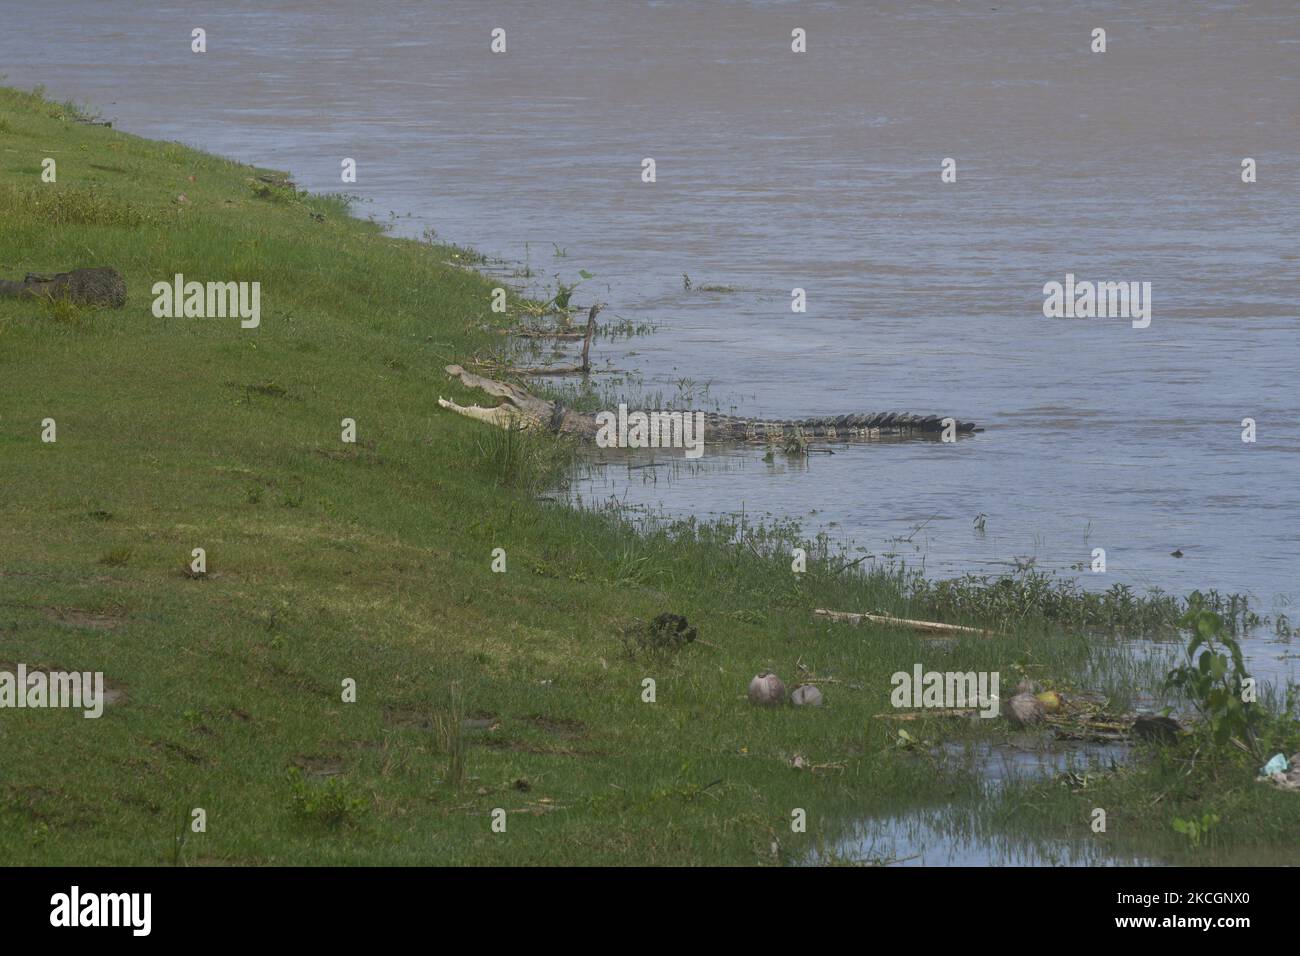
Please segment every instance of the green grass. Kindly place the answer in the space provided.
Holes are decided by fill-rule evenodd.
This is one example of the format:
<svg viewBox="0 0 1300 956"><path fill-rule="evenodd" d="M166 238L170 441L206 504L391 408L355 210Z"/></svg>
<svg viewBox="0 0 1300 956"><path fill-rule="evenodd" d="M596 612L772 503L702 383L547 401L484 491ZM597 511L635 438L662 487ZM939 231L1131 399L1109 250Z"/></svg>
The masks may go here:
<svg viewBox="0 0 1300 956"><path fill-rule="evenodd" d="M1149 604L1057 599L1026 577L992 592L969 583L940 589L895 575L835 571L840 558L814 546L807 575L791 574L785 533L691 524L638 532L618 520L537 500L572 452L545 439L497 432L437 408L438 395L477 402L441 370L493 345L490 281L462 267L475 254L453 246L395 239L347 214L346 200L266 186L257 170L184 148L75 123L76 111L29 94L0 89L0 277L110 264L127 276L127 307L100 311L0 299L0 663L104 672L117 697L98 721L70 711L0 710L0 859L13 863L219 864L657 864L790 862L836 841L857 818L949 804L1016 830L1006 802L981 800L977 780L897 745L896 726L871 716L889 710L890 675L921 660L927 668L1019 670L1132 694L1155 678L1085 627L1153 623L1167 611ZM1212 801L1238 854L1300 838L1294 802L1228 776L1134 814L1129 840L1179 859L1201 851L1160 843L1173 815ZM254 331L231 320L154 318L150 286L180 271L187 279L261 282L262 322ZM883 628L851 629L814 620L817 605L1007 625L1008 638L937 643ZM749 677L767 667L794 683L801 667L827 678L825 709L758 711L743 699ZM666 611L687 615L700 641L649 658L626 651L624 627ZM968 728L928 721L916 728L933 738L1005 740L1001 721ZM1158 767L1115 780L1137 807L1161 791ZM194 547L207 550L207 576L184 574ZM40 183L41 159L57 159L58 183ZM358 443L340 442L342 418L357 420ZM807 834L790 832L792 809L808 811ZM57 444L39 441L44 418L57 420ZM206 810L207 832L186 829L196 807ZM493 549L506 549L507 573L491 571ZM491 812L508 810L505 834L491 831ZM1054 797L1056 829L1074 812ZM644 679L656 681L656 703L642 702ZM356 703L342 701L344 681L356 681ZM795 753L822 770L792 770ZM1088 839L1086 817L1070 833Z"/></svg>

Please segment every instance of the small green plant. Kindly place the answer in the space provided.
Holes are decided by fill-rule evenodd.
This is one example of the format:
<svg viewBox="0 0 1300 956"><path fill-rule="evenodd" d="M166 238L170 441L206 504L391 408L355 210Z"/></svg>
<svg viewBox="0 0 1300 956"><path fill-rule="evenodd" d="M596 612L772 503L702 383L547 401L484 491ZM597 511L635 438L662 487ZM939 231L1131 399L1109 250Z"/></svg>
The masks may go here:
<svg viewBox="0 0 1300 956"><path fill-rule="evenodd" d="M79 226L115 226L133 228L154 224L160 219L155 211L137 202L109 198L93 187L85 188L46 185L42 187L23 187L9 186L0 190L0 207L6 207L9 214L17 221L27 220L37 222L46 227Z"/></svg>
<svg viewBox="0 0 1300 956"><path fill-rule="evenodd" d="M119 547L111 550L104 555L99 559L99 563L107 566L116 567L124 566L128 564L133 554L133 549L129 547Z"/></svg>
<svg viewBox="0 0 1300 956"><path fill-rule="evenodd" d="M459 686L453 685L451 689L449 707L434 714L432 724L439 751L447 756L447 771L445 782L455 790L463 787L466 779L465 742L463 730L464 724L464 706Z"/></svg>
<svg viewBox="0 0 1300 956"><path fill-rule="evenodd" d="M299 768L295 767L288 771L291 809L298 818L332 827L355 826L369 809L369 801L364 796L354 793L346 781L338 777L332 777L320 785L307 782Z"/></svg>
<svg viewBox="0 0 1300 956"><path fill-rule="evenodd" d="M534 493L561 483L571 462L572 450L568 444L549 440L547 436L534 434L530 429L513 424L504 429L484 430L474 436L480 461L498 486Z"/></svg>
<svg viewBox="0 0 1300 956"><path fill-rule="evenodd" d="M664 612L650 621L636 621L624 628L619 636L629 660L643 654L654 656L671 656L697 639L697 629L690 625L686 617Z"/></svg>
<svg viewBox="0 0 1300 956"><path fill-rule="evenodd" d="M1254 704L1243 701L1241 692L1248 678L1239 644L1227 633L1223 618L1207 608L1203 595L1198 590L1189 596L1186 611L1178 624L1192 633L1185 650L1187 663L1169 672L1165 682L1166 688L1178 691L1190 701L1202 718L1202 726L1216 745L1221 746L1235 738L1241 740L1254 756L1260 756L1255 734L1260 714Z"/></svg>
<svg viewBox="0 0 1300 956"><path fill-rule="evenodd" d="M557 293L551 302L558 311L568 311L572 294L582 282L594 278L594 274L583 270L579 270L579 279L571 284L566 284L560 281L557 273L555 277L557 281Z"/></svg>
<svg viewBox="0 0 1300 956"><path fill-rule="evenodd" d="M1220 820L1218 815L1206 812L1200 820L1175 818L1172 822L1173 829L1187 837L1193 848L1200 848L1203 842L1211 833Z"/></svg>
<svg viewBox="0 0 1300 956"><path fill-rule="evenodd" d="M53 321L64 324L75 324L91 310L85 306L62 297L46 297L40 299L47 317Z"/></svg>
<svg viewBox="0 0 1300 956"><path fill-rule="evenodd" d="M778 450L785 455L793 457L807 457L809 453L810 441L801 431L796 430L793 434L778 437L770 436L762 460L767 463L774 463Z"/></svg>
<svg viewBox="0 0 1300 956"><path fill-rule="evenodd" d="M782 437L782 449L786 455L798 457L800 456L807 457L810 443L808 438L800 431L796 430L794 434Z"/></svg>
<svg viewBox="0 0 1300 956"><path fill-rule="evenodd" d="M276 203L289 205L301 203L303 195L291 184L286 181L274 180L258 180L250 182L250 189L256 198L263 199Z"/></svg>
<svg viewBox="0 0 1300 956"><path fill-rule="evenodd" d="M905 729L899 728L897 731L894 743L897 748L904 750L925 750L928 746L927 742L914 736Z"/></svg>

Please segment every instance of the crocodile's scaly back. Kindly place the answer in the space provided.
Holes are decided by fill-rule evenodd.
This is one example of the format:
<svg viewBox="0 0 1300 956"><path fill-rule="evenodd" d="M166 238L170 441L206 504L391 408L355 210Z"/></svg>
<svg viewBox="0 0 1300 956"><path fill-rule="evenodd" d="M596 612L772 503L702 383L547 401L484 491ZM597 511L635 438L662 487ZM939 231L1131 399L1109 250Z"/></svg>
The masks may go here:
<svg viewBox="0 0 1300 956"><path fill-rule="evenodd" d="M717 441L749 441L764 442L799 438L835 441L872 440L943 434L948 419L942 416L924 416L894 412L886 412L820 417L795 420L762 420L712 414L706 416L706 439ZM966 434L981 431L974 423L952 420L955 433Z"/></svg>

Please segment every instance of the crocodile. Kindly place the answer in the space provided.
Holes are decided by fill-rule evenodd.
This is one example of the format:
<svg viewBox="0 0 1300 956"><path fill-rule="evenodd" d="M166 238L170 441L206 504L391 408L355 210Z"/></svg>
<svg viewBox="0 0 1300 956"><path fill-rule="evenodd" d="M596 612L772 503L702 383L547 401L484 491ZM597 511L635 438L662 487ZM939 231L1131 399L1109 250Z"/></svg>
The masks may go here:
<svg viewBox="0 0 1300 956"><path fill-rule="evenodd" d="M794 440L851 441L876 441L912 438L942 438L948 421L956 435L968 435L984 430L971 423L934 415L926 416L894 412L826 416L802 419L756 419L710 413L704 415L704 441L709 442L750 442L767 443ZM444 370L465 385L505 399L503 403L494 407L464 406L442 398L437 399L440 406L465 416L504 428L539 428L584 439L594 439L599 429L595 414L574 411L559 403L539 398L514 385L478 376L457 365L448 365Z"/></svg>
<svg viewBox="0 0 1300 956"><path fill-rule="evenodd" d="M126 302L126 284L120 273L109 267L81 268L54 275L41 275L28 273L22 282L0 279L0 297L64 299L77 304L121 308Z"/></svg>

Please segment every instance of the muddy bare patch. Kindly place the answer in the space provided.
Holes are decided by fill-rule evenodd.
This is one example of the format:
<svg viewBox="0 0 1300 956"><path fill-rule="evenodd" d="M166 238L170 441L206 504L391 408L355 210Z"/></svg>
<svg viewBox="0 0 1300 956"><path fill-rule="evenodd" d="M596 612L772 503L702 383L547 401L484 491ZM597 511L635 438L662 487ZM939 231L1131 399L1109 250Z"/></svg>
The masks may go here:
<svg viewBox="0 0 1300 956"><path fill-rule="evenodd" d="M119 705L126 702L128 697L127 688L121 683L106 677L103 696L104 706L110 706Z"/></svg>
<svg viewBox="0 0 1300 956"><path fill-rule="evenodd" d="M477 735L467 739L467 744L498 750L537 755L573 757L606 757L606 752L596 750L572 747L564 744L485 735Z"/></svg>
<svg viewBox="0 0 1300 956"><path fill-rule="evenodd" d="M208 758L198 751L177 742L161 740L155 740L149 742L150 746L172 756L176 756L193 765L205 765L209 763Z"/></svg>
<svg viewBox="0 0 1300 956"><path fill-rule="evenodd" d="M106 676L104 680L103 701L105 707L121 704L127 700L127 687L120 682ZM73 668L45 661L27 661L25 666L28 673L41 672L48 673L55 672L70 673L74 672L85 673L86 668ZM0 670L13 674L17 672L18 663L6 660L0 660Z"/></svg>
<svg viewBox="0 0 1300 956"><path fill-rule="evenodd" d="M277 661L271 660L265 663L264 668L280 682L333 700L337 699L337 688L327 685L306 674L300 673Z"/></svg>
<svg viewBox="0 0 1300 956"><path fill-rule="evenodd" d="M226 382L225 386L231 388L243 390L246 399L256 396L279 399L286 399L292 397L287 389L272 380L255 383L246 383Z"/></svg>
<svg viewBox="0 0 1300 956"><path fill-rule="evenodd" d="M117 802L123 806L140 810L152 816L158 816L164 808L158 803L141 794L120 794L116 796Z"/></svg>
<svg viewBox="0 0 1300 956"><path fill-rule="evenodd" d="M117 613L85 610L86 609L49 607L42 610L49 619L60 626L75 629L98 630L111 630L125 623L125 616Z"/></svg>
<svg viewBox="0 0 1300 956"><path fill-rule="evenodd" d="M399 707L385 707L384 722L386 726L399 729L432 730L434 725L432 709L423 709L415 707ZM460 730L465 731L494 731L500 728L502 720L493 713L484 711L477 711L466 715L460 720Z"/></svg>
<svg viewBox="0 0 1300 956"><path fill-rule="evenodd" d="M0 805L34 822L69 828L82 828L91 826L96 822L91 810L64 792L40 785L28 784L15 784L7 787L0 798Z"/></svg>
<svg viewBox="0 0 1300 956"><path fill-rule="evenodd" d="M460 723L462 731L495 731L501 728L501 721L496 715L489 712L480 711L465 716Z"/></svg>
<svg viewBox="0 0 1300 956"><path fill-rule="evenodd" d="M291 766L299 770L307 777L322 779L339 776L345 773L346 767L344 759L338 755L328 754L326 755L298 755L293 757L290 762Z"/></svg>
<svg viewBox="0 0 1300 956"><path fill-rule="evenodd" d="M317 447L313 449L314 453L329 460L339 462L349 462L370 465L384 465L384 458L377 453L377 444L372 440L362 440L354 443L349 443L345 448L325 448Z"/></svg>
<svg viewBox="0 0 1300 956"><path fill-rule="evenodd" d="M384 724L389 727L400 729L428 730L432 728L432 719L429 711L413 707L386 707L384 711Z"/></svg>
<svg viewBox="0 0 1300 956"><path fill-rule="evenodd" d="M581 722L574 719L535 714L523 718L524 722L557 737L569 739L576 739L587 736L587 727Z"/></svg>

